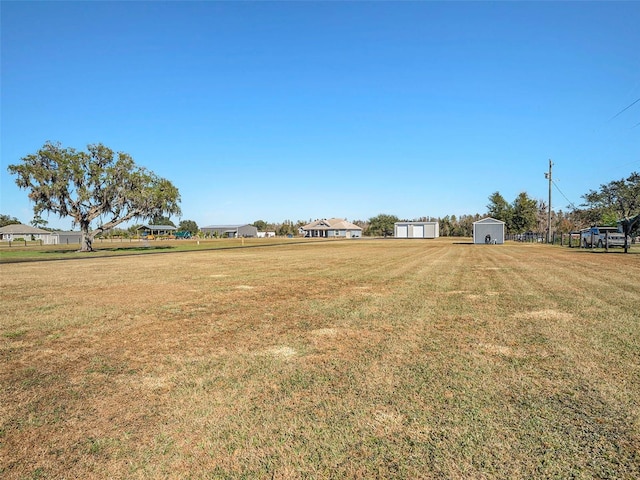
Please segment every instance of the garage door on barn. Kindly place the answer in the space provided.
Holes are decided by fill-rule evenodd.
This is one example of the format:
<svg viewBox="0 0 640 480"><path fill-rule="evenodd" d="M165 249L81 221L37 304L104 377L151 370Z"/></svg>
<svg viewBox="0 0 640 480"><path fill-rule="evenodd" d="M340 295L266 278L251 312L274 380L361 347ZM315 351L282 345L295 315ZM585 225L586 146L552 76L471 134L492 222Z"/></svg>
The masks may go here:
<svg viewBox="0 0 640 480"><path fill-rule="evenodd" d="M439 235L439 222L396 222L394 225L394 236L397 238L437 238Z"/></svg>

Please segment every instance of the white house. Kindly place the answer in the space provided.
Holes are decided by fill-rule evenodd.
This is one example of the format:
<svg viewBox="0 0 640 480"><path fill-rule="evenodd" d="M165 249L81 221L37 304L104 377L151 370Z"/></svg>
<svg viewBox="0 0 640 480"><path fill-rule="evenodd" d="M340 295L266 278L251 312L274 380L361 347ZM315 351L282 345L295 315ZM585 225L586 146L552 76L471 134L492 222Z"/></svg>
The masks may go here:
<svg viewBox="0 0 640 480"><path fill-rule="evenodd" d="M358 238L362 237L362 228L344 219L334 218L329 219L323 219L312 222L300 228L301 233L306 237L315 238Z"/></svg>
<svg viewBox="0 0 640 480"><path fill-rule="evenodd" d="M473 244L503 244L505 237L505 222L489 217L473 222Z"/></svg>
<svg viewBox="0 0 640 480"><path fill-rule="evenodd" d="M22 224L11 224L1 227L0 228L0 240L2 241L11 242L20 239L28 241L42 241L43 244L55 244L54 240L52 237L52 232L31 226Z"/></svg>

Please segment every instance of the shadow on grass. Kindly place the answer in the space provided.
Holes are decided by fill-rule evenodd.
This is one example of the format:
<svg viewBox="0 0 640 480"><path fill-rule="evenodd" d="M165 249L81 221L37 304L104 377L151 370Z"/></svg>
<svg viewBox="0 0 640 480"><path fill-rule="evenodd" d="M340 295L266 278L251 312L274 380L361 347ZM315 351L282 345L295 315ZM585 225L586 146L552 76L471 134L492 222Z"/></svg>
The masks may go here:
<svg viewBox="0 0 640 480"><path fill-rule="evenodd" d="M587 254L611 254L636 255L640 254L640 249L629 249L629 251L625 253L623 249L614 249L616 250L611 249L607 251L603 249L599 250L580 249L581 252ZM577 250L579 249L573 247Z"/></svg>
<svg viewBox="0 0 640 480"><path fill-rule="evenodd" d="M78 250L50 250L41 253L48 254L66 254L85 253L88 255L105 252L109 253L112 252L132 252L154 251L171 250L177 248L174 246L139 246L135 247L127 247L105 248L100 248L96 249L92 252L81 252Z"/></svg>
<svg viewBox="0 0 640 480"><path fill-rule="evenodd" d="M172 250L177 248L174 246L144 246L140 247L128 247L108 248L102 249L98 251L106 251L110 252L117 251L122 251L126 252L129 251L133 252L138 251L149 251L168 250Z"/></svg>

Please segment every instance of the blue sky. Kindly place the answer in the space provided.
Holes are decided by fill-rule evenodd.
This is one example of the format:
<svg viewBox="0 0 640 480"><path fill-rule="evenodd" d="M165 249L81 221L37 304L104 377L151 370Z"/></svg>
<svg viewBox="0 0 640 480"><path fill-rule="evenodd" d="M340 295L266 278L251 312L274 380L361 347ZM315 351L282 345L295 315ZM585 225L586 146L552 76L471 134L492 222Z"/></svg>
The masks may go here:
<svg viewBox="0 0 640 480"><path fill-rule="evenodd" d="M29 223L33 207L5 168L50 140L81 150L96 142L131 154L137 163L172 181L181 190L183 217L201 225L341 217L356 221L384 213L406 218L485 213L489 194L498 191L510 202L523 190L536 199L547 199L548 184L544 177L550 158L554 163L553 208L565 210L570 201L578 205L587 191L640 170L640 102L614 116L640 97L640 2L23 2L1 1L1 212ZM48 217L50 227L70 228L71 220Z"/></svg>

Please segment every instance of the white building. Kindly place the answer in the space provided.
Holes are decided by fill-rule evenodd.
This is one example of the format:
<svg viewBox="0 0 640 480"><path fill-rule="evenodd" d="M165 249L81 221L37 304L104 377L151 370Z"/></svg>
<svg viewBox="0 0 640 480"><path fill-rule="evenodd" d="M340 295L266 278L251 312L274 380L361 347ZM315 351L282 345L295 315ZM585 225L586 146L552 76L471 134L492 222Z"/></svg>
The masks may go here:
<svg viewBox="0 0 640 480"><path fill-rule="evenodd" d="M202 232L208 235L230 238L251 237L258 237L258 231L255 226L248 224L235 224L233 225L209 225L200 229Z"/></svg>
<svg viewBox="0 0 640 480"><path fill-rule="evenodd" d="M411 222L408 221L404 222L394 222L394 238L429 238L431 239L439 237L439 222Z"/></svg>
<svg viewBox="0 0 640 480"><path fill-rule="evenodd" d="M489 217L484 218L473 223L473 244L503 244L505 237L505 222Z"/></svg>
<svg viewBox="0 0 640 480"><path fill-rule="evenodd" d="M300 228L301 233L306 237L319 238L360 238L362 235L362 228L344 219L334 218L329 219L323 219L312 222Z"/></svg>
<svg viewBox="0 0 640 480"><path fill-rule="evenodd" d="M10 242L15 241L20 239L28 241L42 241L43 244L54 244L52 236L52 232L31 226L22 224L12 224L0 227L0 240Z"/></svg>

